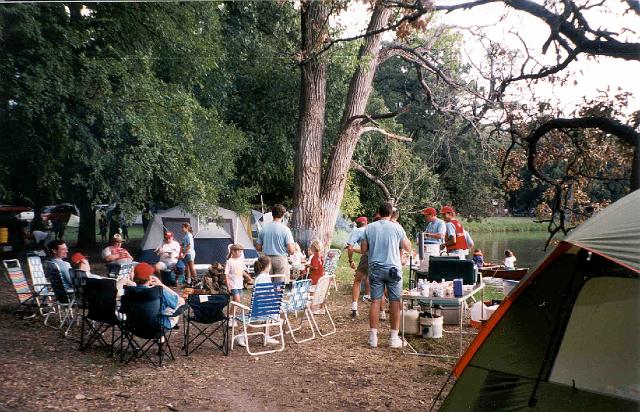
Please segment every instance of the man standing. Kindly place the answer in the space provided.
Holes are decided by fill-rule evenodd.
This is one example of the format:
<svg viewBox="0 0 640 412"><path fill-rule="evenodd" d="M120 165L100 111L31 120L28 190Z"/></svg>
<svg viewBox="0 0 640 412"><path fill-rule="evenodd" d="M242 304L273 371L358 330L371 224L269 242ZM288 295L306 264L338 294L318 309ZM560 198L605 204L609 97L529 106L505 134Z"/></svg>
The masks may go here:
<svg viewBox="0 0 640 412"><path fill-rule="evenodd" d="M445 244L448 254L456 256L463 260L465 256L464 250L468 248L467 242L465 238L464 229L460 223L455 218L455 212L452 206L442 206L441 213L446 224Z"/></svg>
<svg viewBox="0 0 640 412"><path fill-rule="evenodd" d="M427 222L427 224L423 233L423 259L420 264L419 271L422 272L428 272L429 268L429 256L439 256L440 252L440 245L444 243L444 241L446 230L446 226L444 221L436 217L436 208L428 207L421 211Z"/></svg>
<svg viewBox="0 0 640 412"><path fill-rule="evenodd" d="M271 259L271 274L277 274L284 275L286 284L290 282L290 272L288 260L288 254L295 254L295 245L291 231L282 221L286 210L282 204L275 204L271 209L273 220L264 225L258 236L256 243L256 247L257 251L261 251Z"/></svg>
<svg viewBox="0 0 640 412"><path fill-rule="evenodd" d="M370 312L370 329L368 342L372 348L377 347L378 340L377 333L379 322L379 312L385 286L387 287L391 311L391 326L389 344L392 348L400 348L405 344L398 335L400 318L400 297L402 289L402 271L400 249L410 253L410 243L403 228L398 224L389 221L394 207L391 203L385 202L379 208L380 220L369 225L365 228L364 238L360 244L362 253L368 253L369 265L369 274L372 302Z"/></svg>
<svg viewBox="0 0 640 412"><path fill-rule="evenodd" d="M52 257L51 261L57 264L57 265L60 270L61 275L64 286L67 289L72 289L73 287L70 274L71 264L64 260L68 255L68 247L64 241L59 239L51 241L48 245L48 247Z"/></svg>
<svg viewBox="0 0 640 412"><path fill-rule="evenodd" d="M355 269L354 280L352 288L352 298L351 317L356 319L358 314L357 310L358 300L362 281L364 278L365 284L365 295L363 295L363 300L370 300L370 288L368 276L368 255L360 250L360 243L364 236L364 232L368 223L367 217L359 217L355 220L356 226L352 231L347 241L346 245L350 268ZM353 259L353 253L362 254L357 268Z"/></svg>

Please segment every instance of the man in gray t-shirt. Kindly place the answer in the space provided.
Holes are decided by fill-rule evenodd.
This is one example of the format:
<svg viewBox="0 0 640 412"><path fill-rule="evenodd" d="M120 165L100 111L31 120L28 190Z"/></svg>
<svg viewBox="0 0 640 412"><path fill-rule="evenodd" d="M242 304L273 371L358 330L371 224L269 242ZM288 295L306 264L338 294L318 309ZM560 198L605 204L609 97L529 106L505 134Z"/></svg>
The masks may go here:
<svg viewBox="0 0 640 412"><path fill-rule="evenodd" d="M271 274L280 274L285 276L286 283L290 282L290 272L288 260L288 255L295 253L293 236L291 230L281 221L286 211L283 205L277 204L272 207L273 221L265 224L258 236L255 248L271 258Z"/></svg>
<svg viewBox="0 0 640 412"><path fill-rule="evenodd" d="M368 253L369 265L369 274L372 302L370 310L370 322L369 343L370 347L377 347L377 331L379 323L379 313L385 287L387 288L391 312L390 338L389 343L392 348L401 348L404 343L398 335L400 318L400 297L402 289L402 267L400 253L400 249L410 253L411 249L410 243L403 228L399 224L389 221L394 207L391 203L383 203L378 210L380 217L379 221L369 224L365 230L364 237L360 244L362 253Z"/></svg>

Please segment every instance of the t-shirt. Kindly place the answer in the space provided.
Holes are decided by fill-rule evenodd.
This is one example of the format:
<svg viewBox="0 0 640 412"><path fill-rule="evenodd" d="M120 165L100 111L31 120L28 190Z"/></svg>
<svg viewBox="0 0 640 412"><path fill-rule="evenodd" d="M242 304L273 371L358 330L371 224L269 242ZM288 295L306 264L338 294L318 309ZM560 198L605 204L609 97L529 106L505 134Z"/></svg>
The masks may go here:
<svg viewBox="0 0 640 412"><path fill-rule="evenodd" d="M368 225L364 234L364 238L368 244L369 268L387 268L396 267L401 271L400 245L402 240L406 238L406 234L403 228L399 224L385 220L379 220Z"/></svg>
<svg viewBox="0 0 640 412"><path fill-rule="evenodd" d="M244 259L236 258L229 258L226 263L224 275L228 275L230 285L229 283L228 287L230 289L243 289L243 274L245 267Z"/></svg>
<svg viewBox="0 0 640 412"><path fill-rule="evenodd" d="M182 248L185 253L190 255L192 259L195 258L194 240L193 235L192 233L188 232L187 232L184 237L182 241Z"/></svg>
<svg viewBox="0 0 640 412"><path fill-rule="evenodd" d="M180 246L178 242L173 240L168 243L164 242L162 244L159 248L161 253L160 254L160 260L163 262L175 264L177 261L180 251Z"/></svg>
<svg viewBox="0 0 640 412"><path fill-rule="evenodd" d="M312 282L312 285L316 285L319 279L324 275L323 260L321 256L317 253L314 253L311 258L310 267L310 274L309 276Z"/></svg>
<svg viewBox="0 0 640 412"><path fill-rule="evenodd" d="M270 273L260 273L254 280L254 285L260 284L263 283L271 283Z"/></svg>
<svg viewBox="0 0 640 412"><path fill-rule="evenodd" d="M425 228L424 232L431 233L439 233L445 236L446 230L446 226L444 221L436 217L436 220L427 224ZM431 237L425 236L424 239L424 244L440 244L444 243L444 238L439 239Z"/></svg>
<svg viewBox="0 0 640 412"><path fill-rule="evenodd" d="M273 221L266 224L260 232L257 241L258 244L262 245L264 254L269 255L288 256L287 245L294 243L293 237L290 229L286 225L281 222Z"/></svg>
<svg viewBox="0 0 640 412"><path fill-rule="evenodd" d="M70 263L66 262L61 259L53 258L52 262L56 263L60 271L62 279L63 284L66 289L72 289L73 287L70 272L71 267Z"/></svg>
<svg viewBox="0 0 640 412"><path fill-rule="evenodd" d="M456 233L456 229L454 224L450 222L446 222L445 224L446 230L445 234L446 238L450 238L451 236L454 240L457 238Z"/></svg>
<svg viewBox="0 0 640 412"><path fill-rule="evenodd" d="M348 239L346 243L351 246L355 247L359 245L361 241L364 237L364 234L366 227L361 227L359 228L357 227L352 230Z"/></svg>
<svg viewBox="0 0 640 412"><path fill-rule="evenodd" d="M32 235L36 243L40 243L42 241L46 240L48 237L48 233L46 232L35 230L33 232L32 230Z"/></svg>
<svg viewBox="0 0 640 412"><path fill-rule="evenodd" d="M102 250L102 258L105 259L109 256L114 255L118 255L123 252L125 251L125 249L121 247L108 246ZM132 263L132 259L130 258L119 258L108 263L123 265L121 264L128 264Z"/></svg>
<svg viewBox="0 0 640 412"><path fill-rule="evenodd" d="M504 265L507 269L512 268L512 269L515 268L515 264L516 258L515 256L510 256L512 257L505 257L504 261Z"/></svg>

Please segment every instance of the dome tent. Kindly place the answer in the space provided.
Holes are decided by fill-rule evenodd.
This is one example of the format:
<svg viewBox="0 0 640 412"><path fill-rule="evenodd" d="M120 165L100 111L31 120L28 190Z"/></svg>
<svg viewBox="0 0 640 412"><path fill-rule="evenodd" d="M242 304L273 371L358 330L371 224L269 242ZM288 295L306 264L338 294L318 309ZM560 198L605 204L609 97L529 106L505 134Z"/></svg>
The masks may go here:
<svg viewBox="0 0 640 412"><path fill-rule="evenodd" d="M258 255L251 239L238 214L233 211L219 207L215 210L220 219L203 224L195 215L185 212L181 207L176 207L166 210L158 211L149 225L142 241L140 261L153 264L159 260L154 251L163 241L164 231L171 231L174 235L174 239L180 243L184 237L182 230L182 223L190 223L193 229L194 237L194 247L196 254L195 265L208 265L215 262L224 264L227 260L228 246L233 243L241 244L245 248L244 253L246 259L256 259Z"/></svg>
<svg viewBox="0 0 640 412"><path fill-rule="evenodd" d="M552 251L538 268L520 282L478 334L453 370L457 380L441 407L441 411L484 410L638 411L640 404L640 340L638 316L640 305L640 191L635 191L603 210L575 230Z"/></svg>

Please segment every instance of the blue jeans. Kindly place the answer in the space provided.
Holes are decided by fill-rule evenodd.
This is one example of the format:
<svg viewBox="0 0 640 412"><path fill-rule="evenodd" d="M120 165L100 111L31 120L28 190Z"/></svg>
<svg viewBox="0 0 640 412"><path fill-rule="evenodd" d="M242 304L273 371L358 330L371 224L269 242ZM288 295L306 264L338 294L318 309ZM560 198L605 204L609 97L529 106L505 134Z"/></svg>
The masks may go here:
<svg viewBox="0 0 640 412"><path fill-rule="evenodd" d="M387 287L389 301L399 301L400 299L402 288L402 277L398 280L393 279L390 273L390 267L378 267L374 268L370 266L369 269L369 276L371 291L371 299L382 299L385 286ZM402 273L401 269L398 269L400 274Z"/></svg>
<svg viewBox="0 0 640 412"><path fill-rule="evenodd" d="M243 289L231 289L231 295L234 296L242 296L243 294Z"/></svg>

